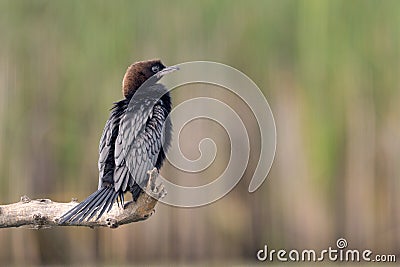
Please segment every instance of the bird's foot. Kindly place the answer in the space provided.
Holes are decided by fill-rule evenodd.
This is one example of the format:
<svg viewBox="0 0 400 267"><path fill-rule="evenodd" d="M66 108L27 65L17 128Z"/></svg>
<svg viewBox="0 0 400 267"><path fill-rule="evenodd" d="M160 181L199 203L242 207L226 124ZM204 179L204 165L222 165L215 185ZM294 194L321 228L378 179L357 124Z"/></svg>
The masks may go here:
<svg viewBox="0 0 400 267"><path fill-rule="evenodd" d="M166 196L167 193L165 189L163 184L161 183L157 185L156 186L156 181L159 173L157 169L158 168L152 168L154 169L148 171L149 179L146 188L146 193L152 197L158 200Z"/></svg>

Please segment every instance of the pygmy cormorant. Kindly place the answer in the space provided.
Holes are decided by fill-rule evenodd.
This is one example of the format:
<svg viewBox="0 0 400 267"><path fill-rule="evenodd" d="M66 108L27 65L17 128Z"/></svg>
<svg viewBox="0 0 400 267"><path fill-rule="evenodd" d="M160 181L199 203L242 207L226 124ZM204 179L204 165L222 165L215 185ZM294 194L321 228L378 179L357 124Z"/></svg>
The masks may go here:
<svg viewBox="0 0 400 267"><path fill-rule="evenodd" d="M160 60L149 60L135 63L128 67L122 82L122 88L124 99L114 103L102 134L99 146L99 158L98 162L99 174L99 186L97 191L66 213L60 219L60 223L73 223L89 220L97 214L97 220L105 212L110 210L116 200L123 205L124 201L124 193L130 191L135 202L148 182L148 171L154 168L160 169L165 158L165 149L169 146L171 135L171 124L168 116L171 110L171 100L167 88L157 81L164 75L178 69L177 67L165 67Z"/></svg>

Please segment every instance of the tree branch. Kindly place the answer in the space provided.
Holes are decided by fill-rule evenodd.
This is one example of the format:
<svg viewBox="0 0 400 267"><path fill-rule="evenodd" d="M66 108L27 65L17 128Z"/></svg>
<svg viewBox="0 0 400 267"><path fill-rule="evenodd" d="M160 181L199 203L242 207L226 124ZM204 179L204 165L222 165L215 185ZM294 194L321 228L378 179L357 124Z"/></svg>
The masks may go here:
<svg viewBox="0 0 400 267"><path fill-rule="evenodd" d="M36 229L58 226L71 226L69 223L59 224L58 220L62 215L79 203L74 200L68 203L53 202L49 199L43 199L31 200L26 196L22 196L20 202L4 205L0 205L0 228L5 228L25 226ZM161 185L155 187L155 181L158 175L157 169L154 169L148 172L149 176L149 182L147 186L146 192L141 194L136 202L129 202L125 204L123 209L115 203L110 211L102 216L97 220L84 221L80 223L74 223L73 226L100 227L105 227L116 228L121 225L148 219L154 212L155 206L159 198L165 196L165 191Z"/></svg>

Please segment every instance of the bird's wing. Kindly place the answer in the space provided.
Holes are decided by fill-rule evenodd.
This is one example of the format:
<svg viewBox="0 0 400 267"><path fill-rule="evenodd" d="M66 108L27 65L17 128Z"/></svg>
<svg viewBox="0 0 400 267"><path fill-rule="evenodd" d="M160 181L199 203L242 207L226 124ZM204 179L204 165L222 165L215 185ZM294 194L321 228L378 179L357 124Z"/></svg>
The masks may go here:
<svg viewBox="0 0 400 267"><path fill-rule="evenodd" d="M115 104L111 111L109 119L107 121L102 134L99 145L99 158L98 162L99 176L99 190L104 182L109 183L111 186L113 183L113 173L115 168L114 153L115 141L118 135L120 121L129 102L123 99L122 101L115 103Z"/></svg>
<svg viewBox="0 0 400 267"><path fill-rule="evenodd" d="M115 153L114 153L116 169L125 165L133 178L130 181L130 175L121 175L119 176L114 173L114 189L125 191L128 185L132 186L135 182L141 186L145 186L147 179L147 171L153 169L156 164L158 156L162 147L162 137L163 125L168 115L168 111L164 108L160 99L160 95L152 94L154 92L165 90L161 84L154 84L153 87L137 92L131 100L130 104L121 120L119 130L118 136L115 143Z"/></svg>
<svg viewBox="0 0 400 267"><path fill-rule="evenodd" d="M115 142L117 138L121 119L125 112L124 112L128 105L128 100L123 100L114 104L109 117L104 128L100 141L99 148L99 159L98 163L99 173L99 189L83 201L63 215L60 219L60 223L71 222L69 223L81 222L84 220L89 220L98 213L97 219L105 212L109 212L115 200L120 200L121 204L123 203L123 192L118 192L113 188L114 182L113 178L115 170L116 171L114 158ZM123 170L127 168L117 168Z"/></svg>

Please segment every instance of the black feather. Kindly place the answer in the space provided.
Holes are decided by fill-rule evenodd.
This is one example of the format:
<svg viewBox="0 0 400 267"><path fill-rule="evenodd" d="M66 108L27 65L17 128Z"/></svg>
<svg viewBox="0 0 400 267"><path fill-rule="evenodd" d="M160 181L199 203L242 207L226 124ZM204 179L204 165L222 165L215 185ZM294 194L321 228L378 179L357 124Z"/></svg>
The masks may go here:
<svg viewBox="0 0 400 267"><path fill-rule="evenodd" d="M171 123L168 118L171 107L171 102L169 94L163 85L157 83L130 94L127 98L115 103L111 110L110 115L102 134L99 146L99 158L98 162L99 172L99 189L60 218L61 223L89 220L98 214L97 219L101 217L104 213L110 211L114 202L124 208L124 193L130 191L135 202L143 189L140 189L147 184L148 178L147 172L155 167L159 170L165 158L165 153L170 141ZM165 130L163 133L163 125Z"/></svg>

